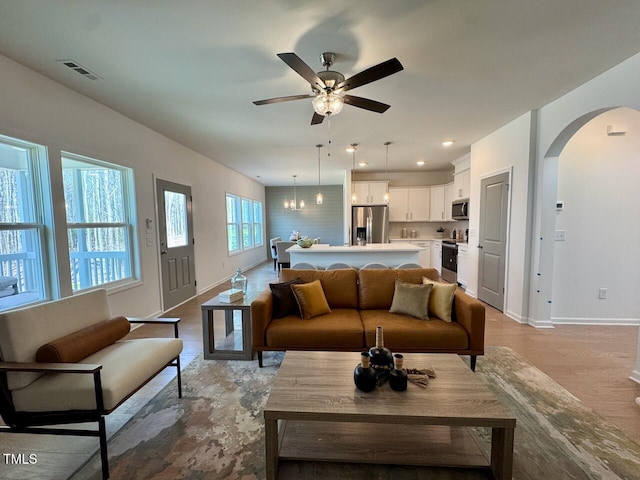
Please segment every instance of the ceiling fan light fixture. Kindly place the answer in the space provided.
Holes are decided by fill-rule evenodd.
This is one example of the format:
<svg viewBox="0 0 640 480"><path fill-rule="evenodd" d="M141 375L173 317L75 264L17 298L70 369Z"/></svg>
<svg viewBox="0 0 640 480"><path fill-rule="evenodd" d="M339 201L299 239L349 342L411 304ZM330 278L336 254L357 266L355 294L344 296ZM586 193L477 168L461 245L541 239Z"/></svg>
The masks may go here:
<svg viewBox="0 0 640 480"><path fill-rule="evenodd" d="M323 116L332 115L336 115L341 112L344 105L344 99L335 93L322 92L315 97L312 101L313 108L316 113Z"/></svg>

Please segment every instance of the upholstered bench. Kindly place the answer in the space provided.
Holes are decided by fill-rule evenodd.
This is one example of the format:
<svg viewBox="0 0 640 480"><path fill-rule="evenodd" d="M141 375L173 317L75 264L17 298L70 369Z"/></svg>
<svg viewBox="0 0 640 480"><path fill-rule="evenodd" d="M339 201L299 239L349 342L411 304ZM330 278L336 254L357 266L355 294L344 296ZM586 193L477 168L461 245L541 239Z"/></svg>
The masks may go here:
<svg viewBox="0 0 640 480"><path fill-rule="evenodd" d="M100 440L104 479L109 477L104 416L110 413L167 366L175 366L177 370L178 391L181 398L180 367L180 355L183 345L178 336L177 319L140 319L135 322L166 323L174 326L174 337L127 339L129 324L135 321L122 317L113 317L108 302L106 290L97 290L31 307L0 313L0 413L7 426L0 431L98 436ZM47 425L89 422L98 421L98 430L80 430L37 428Z"/></svg>

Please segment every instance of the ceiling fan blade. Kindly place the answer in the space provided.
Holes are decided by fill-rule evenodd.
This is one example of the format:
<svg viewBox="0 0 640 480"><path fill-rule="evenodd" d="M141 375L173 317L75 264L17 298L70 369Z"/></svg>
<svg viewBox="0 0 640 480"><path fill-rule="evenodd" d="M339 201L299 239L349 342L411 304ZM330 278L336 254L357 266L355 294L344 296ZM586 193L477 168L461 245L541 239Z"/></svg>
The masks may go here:
<svg viewBox="0 0 640 480"><path fill-rule="evenodd" d="M308 65L294 53L280 53L276 55L287 64L291 68L311 84L312 88L319 90L324 90L327 86Z"/></svg>
<svg viewBox="0 0 640 480"><path fill-rule="evenodd" d="M344 95L343 97L344 103L360 108L371 111L379 113L384 113L391 106L386 104L369 99L350 95Z"/></svg>
<svg viewBox="0 0 640 480"><path fill-rule="evenodd" d="M314 112L313 117L312 115L311 125L315 125L320 124L322 123L325 117L325 116L319 114Z"/></svg>
<svg viewBox="0 0 640 480"><path fill-rule="evenodd" d="M403 66L396 57L369 68L341 82L336 88L336 90L346 91L375 81L403 70Z"/></svg>
<svg viewBox="0 0 640 480"><path fill-rule="evenodd" d="M280 97L273 98L269 99L254 101L252 102L256 105L264 105L285 102L295 100L312 98L316 95L308 94L302 94L304 95L299 95Z"/></svg>

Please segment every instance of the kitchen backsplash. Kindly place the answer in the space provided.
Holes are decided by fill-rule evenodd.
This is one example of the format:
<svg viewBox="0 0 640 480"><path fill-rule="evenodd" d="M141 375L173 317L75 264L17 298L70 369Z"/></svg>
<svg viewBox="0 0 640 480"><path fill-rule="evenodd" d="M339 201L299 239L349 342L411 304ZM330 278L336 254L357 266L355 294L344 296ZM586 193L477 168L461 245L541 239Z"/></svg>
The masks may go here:
<svg viewBox="0 0 640 480"><path fill-rule="evenodd" d="M446 222L437 223L435 222L406 222L408 223L394 222L390 223L390 238L401 238L403 228L406 228L408 237L410 237L412 230L416 230L416 235L418 238L423 237L438 237L437 229L442 226L445 229L443 237L446 238L451 238L452 229L458 230L462 229L463 233L467 229L469 224L468 220L460 220L462 221Z"/></svg>

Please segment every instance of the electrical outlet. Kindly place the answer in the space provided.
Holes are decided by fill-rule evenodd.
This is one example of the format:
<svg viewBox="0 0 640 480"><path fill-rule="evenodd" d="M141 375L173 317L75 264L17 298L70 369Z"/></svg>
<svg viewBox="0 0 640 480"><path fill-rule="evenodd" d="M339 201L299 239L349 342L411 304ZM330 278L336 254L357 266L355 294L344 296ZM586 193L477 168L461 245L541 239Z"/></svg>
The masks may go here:
<svg viewBox="0 0 640 480"><path fill-rule="evenodd" d="M564 230L556 230L555 233L555 241L565 241L566 239L566 231Z"/></svg>
<svg viewBox="0 0 640 480"><path fill-rule="evenodd" d="M607 288L599 288L598 294L598 298L601 299L606 299L607 297Z"/></svg>

